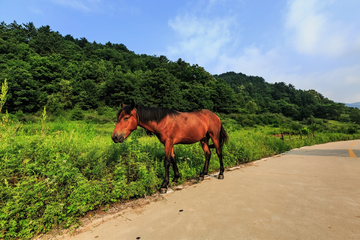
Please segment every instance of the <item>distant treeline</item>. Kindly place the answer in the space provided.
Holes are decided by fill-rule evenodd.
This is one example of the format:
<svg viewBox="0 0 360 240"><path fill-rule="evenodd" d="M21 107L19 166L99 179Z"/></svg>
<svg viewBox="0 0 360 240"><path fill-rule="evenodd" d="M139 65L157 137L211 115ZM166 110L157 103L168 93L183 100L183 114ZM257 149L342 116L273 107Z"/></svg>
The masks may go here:
<svg viewBox="0 0 360 240"><path fill-rule="evenodd" d="M265 82L263 78L231 72L213 76L198 65L191 65L181 59L174 62L169 60L164 56L151 56L143 54L135 54L122 44L88 42L86 38L76 39L69 35L63 36L58 32L52 31L49 26L35 27L33 23L19 24L15 22L8 24L1 22L0 27L0 79L2 83L7 78L9 87L8 97L4 109L11 113L35 113L47 105L47 111L55 115L60 115L65 111L77 107L84 110L100 108L106 106L114 108L119 108L121 102L127 103L134 102L141 105L162 107L184 111L191 111L204 108L221 113L279 113L297 119L303 119L312 116L322 118L356 122L360 124L360 109L346 107L344 104L333 102L314 90L305 91L296 89L292 84L288 85L282 82L273 84Z"/></svg>

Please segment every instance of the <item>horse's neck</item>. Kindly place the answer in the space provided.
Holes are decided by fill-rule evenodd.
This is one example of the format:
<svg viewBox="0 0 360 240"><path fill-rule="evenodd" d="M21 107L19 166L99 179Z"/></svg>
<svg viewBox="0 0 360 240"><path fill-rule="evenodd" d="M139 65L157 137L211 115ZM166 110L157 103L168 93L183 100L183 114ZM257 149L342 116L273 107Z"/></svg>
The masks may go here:
<svg viewBox="0 0 360 240"><path fill-rule="evenodd" d="M138 124L141 128L142 127L151 132L156 133L157 131L156 132L157 128L157 123L153 122L154 121L148 122L140 122L140 120Z"/></svg>

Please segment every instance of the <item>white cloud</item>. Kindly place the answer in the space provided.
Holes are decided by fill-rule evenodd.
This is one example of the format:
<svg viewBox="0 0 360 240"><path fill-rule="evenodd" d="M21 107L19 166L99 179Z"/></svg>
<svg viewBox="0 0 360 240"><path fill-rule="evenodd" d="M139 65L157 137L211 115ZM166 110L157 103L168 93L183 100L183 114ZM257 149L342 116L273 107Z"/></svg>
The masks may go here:
<svg viewBox="0 0 360 240"><path fill-rule="evenodd" d="M338 11L338 3L343 9L348 10L349 6L339 0L335 1L309 0L289 0L286 8L284 25L278 26L278 32L273 32L274 35L284 33L284 38L272 46L268 46L267 39L262 38L260 32L254 43L246 45L239 45L239 20L235 14L217 15L211 18L208 10L205 15L187 13L176 17L168 22L180 40L169 46L167 56L174 60L179 57L192 64L196 63L204 67L208 72L220 74L228 71L241 72L248 75L261 76L268 82L282 82L294 84L297 89L314 89L330 99L343 102L360 102L360 66L358 61L360 54L360 32L357 27L360 24L354 21L354 16L346 17L347 11ZM209 1L205 9L213 8L215 1ZM244 38L250 34L258 34L251 32L241 32Z"/></svg>
<svg viewBox="0 0 360 240"><path fill-rule="evenodd" d="M309 55L331 57L337 57L348 53L359 47L356 39L360 36L359 33L352 24L342 22L342 21L336 19L335 9L331 8L335 1L329 0L293 0L288 2L288 11L286 17L285 27L286 35L290 43L299 53ZM357 35L354 40L354 31Z"/></svg>
<svg viewBox="0 0 360 240"><path fill-rule="evenodd" d="M219 56L218 65L214 69L216 73L222 73L231 70L231 71L240 72L244 73L248 75L259 76L266 78L269 76L276 74L282 70L275 66L279 66L285 64L285 60L281 55L279 49L272 49L263 53L261 49L253 45L249 47L244 48L243 52L239 53L239 57L230 57L225 54Z"/></svg>
<svg viewBox="0 0 360 240"><path fill-rule="evenodd" d="M318 88L324 89L324 94L327 93L330 99L342 99L340 100L347 103L358 102L360 99L360 77L359 79L360 73L360 64L351 66L338 68L337 68L325 73L320 75L318 81L316 78L312 80L316 80Z"/></svg>
<svg viewBox="0 0 360 240"><path fill-rule="evenodd" d="M183 16L178 16L174 19L168 22L169 26L175 31L180 40L174 45L168 47L168 55L170 58L179 56L188 61L202 65L205 65L214 60L218 57L220 53L232 40L230 29L230 26L233 24L234 18L200 18L193 15L185 15Z"/></svg>

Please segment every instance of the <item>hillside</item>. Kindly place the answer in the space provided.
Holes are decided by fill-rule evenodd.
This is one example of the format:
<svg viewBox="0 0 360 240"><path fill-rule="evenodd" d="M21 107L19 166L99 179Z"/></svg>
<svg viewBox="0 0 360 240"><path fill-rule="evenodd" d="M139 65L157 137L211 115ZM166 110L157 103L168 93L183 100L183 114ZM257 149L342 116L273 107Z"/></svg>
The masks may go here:
<svg viewBox="0 0 360 240"><path fill-rule="evenodd" d="M341 103L336 103L326 98L314 90L298 90L291 84L280 83L270 84L260 77L248 76L244 74L231 72L213 76L200 66L192 65L180 59L176 61L171 61L164 56L152 56L135 53L122 44L114 44L109 42L105 44L91 43L85 38L75 39L70 35L63 36L58 32L51 30L50 26L35 27L33 23L21 24L14 23L8 24L1 22L0 27L0 79L2 83L6 78L9 85L9 93L4 109L11 113L23 113L32 114L40 111L45 105L49 113L56 116L63 115L66 111L76 108L84 110L97 109L104 107L119 108L121 102L132 102L147 106L155 106L183 111L191 111L204 108L221 113L281 113L286 116L299 120L313 116L321 118L360 122L360 110L349 108Z"/></svg>

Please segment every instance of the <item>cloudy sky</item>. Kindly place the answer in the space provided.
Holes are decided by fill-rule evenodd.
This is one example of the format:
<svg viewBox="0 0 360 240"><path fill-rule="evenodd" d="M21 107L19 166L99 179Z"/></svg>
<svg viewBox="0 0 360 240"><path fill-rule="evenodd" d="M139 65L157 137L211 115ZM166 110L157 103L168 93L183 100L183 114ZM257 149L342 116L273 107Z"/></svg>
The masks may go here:
<svg viewBox="0 0 360 240"><path fill-rule="evenodd" d="M230 71L259 76L272 83L281 81L292 84L299 89L314 89L334 101L350 103L360 101L360 0L196 0L169 1L161 0L154 1L136 0L14 0L9 1L1 0L0 5L0 21L23 23L33 22L36 26L49 25L53 31L57 31L63 35L70 34L76 38L84 37L91 42L105 43L109 41L113 43L122 43L137 54L164 55L175 62L179 57L192 64L198 64L214 75Z"/></svg>

